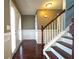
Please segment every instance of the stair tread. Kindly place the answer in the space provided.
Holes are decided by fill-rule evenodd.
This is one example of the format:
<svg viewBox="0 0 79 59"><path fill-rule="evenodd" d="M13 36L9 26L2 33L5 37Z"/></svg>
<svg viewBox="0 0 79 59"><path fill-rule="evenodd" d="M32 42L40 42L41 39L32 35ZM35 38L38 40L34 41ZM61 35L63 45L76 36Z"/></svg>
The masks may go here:
<svg viewBox="0 0 79 59"><path fill-rule="evenodd" d="M74 39L68 36L63 36L61 37L69 39L73 40Z"/></svg>
<svg viewBox="0 0 79 59"><path fill-rule="evenodd" d="M72 56L64 51L58 47L57 46L53 46L51 47L55 50L61 55L65 58L70 59L72 59Z"/></svg>
<svg viewBox="0 0 79 59"><path fill-rule="evenodd" d="M50 51L46 51L47 55L51 58L49 59L58 59L57 56Z"/></svg>
<svg viewBox="0 0 79 59"><path fill-rule="evenodd" d="M69 44L61 41L57 41L57 43L59 43L71 49L72 49L72 45Z"/></svg>

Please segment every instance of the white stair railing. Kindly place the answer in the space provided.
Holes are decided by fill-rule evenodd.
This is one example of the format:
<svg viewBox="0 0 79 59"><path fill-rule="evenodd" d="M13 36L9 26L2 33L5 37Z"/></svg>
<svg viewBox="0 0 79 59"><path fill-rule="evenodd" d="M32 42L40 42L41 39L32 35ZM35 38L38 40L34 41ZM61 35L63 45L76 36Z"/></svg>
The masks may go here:
<svg viewBox="0 0 79 59"><path fill-rule="evenodd" d="M45 45L43 51L46 51L47 47L48 48L53 44L60 38L62 37L60 36L63 36L68 30L69 32L69 28L72 24L73 23L69 24L69 25L66 29L61 32L56 36L49 42Z"/></svg>
<svg viewBox="0 0 79 59"><path fill-rule="evenodd" d="M52 39L53 41L55 37L59 35L57 34L60 34L64 29L64 25L63 27L64 23L64 12L63 14L59 16L56 20L46 27L44 31L43 32L43 38L45 46L48 45L49 41L50 43Z"/></svg>

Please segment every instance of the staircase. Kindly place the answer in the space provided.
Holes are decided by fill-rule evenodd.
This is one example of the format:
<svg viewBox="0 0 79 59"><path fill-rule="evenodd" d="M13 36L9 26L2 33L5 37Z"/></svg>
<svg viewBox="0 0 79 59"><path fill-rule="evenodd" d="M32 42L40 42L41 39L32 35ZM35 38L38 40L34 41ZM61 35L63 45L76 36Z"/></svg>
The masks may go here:
<svg viewBox="0 0 79 59"><path fill-rule="evenodd" d="M71 7L65 10L64 10L61 12L51 21L45 26L43 26L41 27L42 35L42 51L43 51L42 55L45 55L47 59L74 59L74 56L73 51L74 53L73 49L74 45L73 46L74 42L74 39L73 30L74 32L73 27L74 27L73 24L74 24L73 21L74 19L72 17L68 18L72 21L68 23L70 24L66 24L69 25L65 27L65 16L66 12L68 12L75 6L72 5Z"/></svg>
<svg viewBox="0 0 79 59"><path fill-rule="evenodd" d="M60 38L58 39L60 40L58 40L48 48L45 52L47 54L47 58L50 59L72 59L72 55L73 43L73 36L68 32L67 32Z"/></svg>

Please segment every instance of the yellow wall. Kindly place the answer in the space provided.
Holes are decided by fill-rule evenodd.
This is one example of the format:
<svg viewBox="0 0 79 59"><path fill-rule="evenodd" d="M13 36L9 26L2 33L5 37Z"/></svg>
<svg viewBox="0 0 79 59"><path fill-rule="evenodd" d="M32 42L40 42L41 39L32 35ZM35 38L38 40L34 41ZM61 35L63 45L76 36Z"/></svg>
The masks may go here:
<svg viewBox="0 0 79 59"><path fill-rule="evenodd" d="M39 30L42 24L44 26L51 21L58 13L62 11L63 10L55 10L51 9L49 10L43 9L41 9L37 11L37 18L38 26ZM47 18L46 18L43 16L47 15Z"/></svg>

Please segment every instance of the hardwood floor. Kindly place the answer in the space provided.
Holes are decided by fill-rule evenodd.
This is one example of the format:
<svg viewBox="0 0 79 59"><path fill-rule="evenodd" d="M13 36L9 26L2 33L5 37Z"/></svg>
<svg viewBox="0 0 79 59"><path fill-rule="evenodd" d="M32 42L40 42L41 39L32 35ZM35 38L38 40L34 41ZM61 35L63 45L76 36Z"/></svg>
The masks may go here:
<svg viewBox="0 0 79 59"><path fill-rule="evenodd" d="M41 55L42 51L41 53L42 47L41 49L41 44L37 44L35 40L24 40L21 45L17 52L15 54L12 59L41 59L46 59L44 55L43 58L42 57Z"/></svg>

